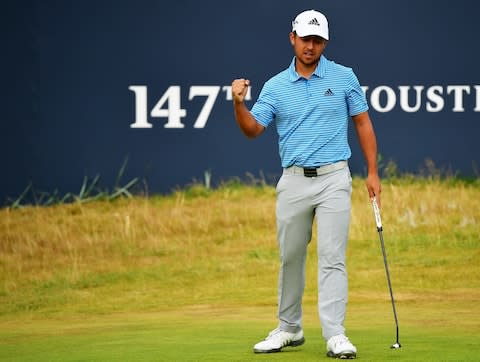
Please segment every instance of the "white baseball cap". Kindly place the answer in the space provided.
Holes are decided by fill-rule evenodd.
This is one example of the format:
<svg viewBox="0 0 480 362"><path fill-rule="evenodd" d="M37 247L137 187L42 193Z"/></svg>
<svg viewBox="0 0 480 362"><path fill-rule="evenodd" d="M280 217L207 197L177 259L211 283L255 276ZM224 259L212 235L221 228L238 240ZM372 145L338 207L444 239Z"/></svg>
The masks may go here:
<svg viewBox="0 0 480 362"><path fill-rule="evenodd" d="M329 39L329 35L328 24L327 18L321 13L317 11L313 10L307 10L297 15L295 19L292 23L292 32L296 32L297 36L303 37L312 35L319 36L327 40Z"/></svg>

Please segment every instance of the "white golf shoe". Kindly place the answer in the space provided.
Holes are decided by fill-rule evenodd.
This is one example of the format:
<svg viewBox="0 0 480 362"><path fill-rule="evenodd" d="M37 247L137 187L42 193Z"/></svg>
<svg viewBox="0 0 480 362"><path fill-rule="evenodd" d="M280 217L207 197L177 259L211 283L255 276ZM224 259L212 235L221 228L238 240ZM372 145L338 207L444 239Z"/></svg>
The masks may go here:
<svg viewBox="0 0 480 362"><path fill-rule="evenodd" d="M254 353L267 353L280 352L283 347L291 346L293 347L302 345L305 341L304 335L302 330L297 333L290 333L277 328L272 331L269 334L264 340L258 343L254 347Z"/></svg>
<svg viewBox="0 0 480 362"><path fill-rule="evenodd" d="M357 349L349 340L345 335L342 334L331 337L327 342L327 356L336 358L341 359L352 359L356 358Z"/></svg>

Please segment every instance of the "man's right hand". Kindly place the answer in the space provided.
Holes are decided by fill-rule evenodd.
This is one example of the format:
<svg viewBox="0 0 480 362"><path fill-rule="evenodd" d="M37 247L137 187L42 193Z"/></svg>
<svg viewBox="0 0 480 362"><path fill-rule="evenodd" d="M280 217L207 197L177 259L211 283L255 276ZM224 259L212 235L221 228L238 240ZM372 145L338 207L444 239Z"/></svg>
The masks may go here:
<svg viewBox="0 0 480 362"><path fill-rule="evenodd" d="M232 83L232 89L231 87L232 95L234 112L236 120L239 126L243 132L247 137L252 138L256 137L264 131L265 127L258 123L257 122L246 106L244 102L250 83L250 81L246 79L235 79Z"/></svg>
<svg viewBox="0 0 480 362"><path fill-rule="evenodd" d="M248 90L249 84L250 86L250 81L246 79L235 79L232 83L232 97L234 102L237 103L243 103Z"/></svg>

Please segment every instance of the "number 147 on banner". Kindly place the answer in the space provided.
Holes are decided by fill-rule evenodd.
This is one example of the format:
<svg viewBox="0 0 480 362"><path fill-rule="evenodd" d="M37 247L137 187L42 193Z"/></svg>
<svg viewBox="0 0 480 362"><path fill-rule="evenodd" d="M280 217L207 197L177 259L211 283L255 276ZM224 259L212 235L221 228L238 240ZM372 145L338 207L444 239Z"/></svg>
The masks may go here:
<svg viewBox="0 0 480 362"><path fill-rule="evenodd" d="M187 116L187 109L182 108L181 103L181 86L170 86L150 111L150 117L166 118L167 122L164 124L164 128L184 128L185 126L181 119ZM225 101L232 101L231 86L190 86L188 96L189 101L196 97L207 97L193 125L194 128L204 128L207 122L221 89L225 94ZM154 126L148 120L147 90L147 86L139 86L136 85L127 87L135 94L135 119L134 123L130 124L130 128L151 128ZM246 96L246 100L251 100L251 86Z"/></svg>

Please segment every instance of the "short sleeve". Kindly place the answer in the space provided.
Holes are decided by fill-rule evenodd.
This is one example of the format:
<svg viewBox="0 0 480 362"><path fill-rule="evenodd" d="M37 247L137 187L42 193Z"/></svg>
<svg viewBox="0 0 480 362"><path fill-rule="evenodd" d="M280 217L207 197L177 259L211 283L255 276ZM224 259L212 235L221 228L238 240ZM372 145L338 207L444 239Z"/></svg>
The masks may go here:
<svg viewBox="0 0 480 362"><path fill-rule="evenodd" d="M356 76L352 70L350 70L349 78L348 80L347 101L349 113L350 116L354 116L367 111L369 107L368 106L365 94Z"/></svg>
<svg viewBox="0 0 480 362"><path fill-rule="evenodd" d="M276 104L275 98L268 81L263 87L258 98L256 102L253 106L251 112L257 122L258 123L267 128L275 118L276 110L275 104Z"/></svg>

